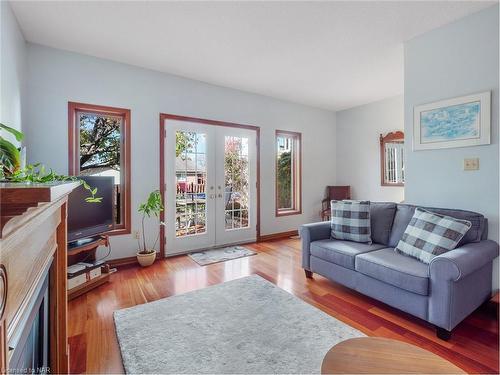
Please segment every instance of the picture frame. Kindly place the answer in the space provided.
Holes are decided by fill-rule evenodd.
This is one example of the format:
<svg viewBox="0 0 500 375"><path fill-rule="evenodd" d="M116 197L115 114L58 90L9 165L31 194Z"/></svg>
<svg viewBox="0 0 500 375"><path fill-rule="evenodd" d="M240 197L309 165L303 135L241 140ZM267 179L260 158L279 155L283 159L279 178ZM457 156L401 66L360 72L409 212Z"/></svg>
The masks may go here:
<svg viewBox="0 0 500 375"><path fill-rule="evenodd" d="M414 107L413 140L413 151L423 150L476 146L490 144L491 118L491 91L478 93L434 102Z"/></svg>

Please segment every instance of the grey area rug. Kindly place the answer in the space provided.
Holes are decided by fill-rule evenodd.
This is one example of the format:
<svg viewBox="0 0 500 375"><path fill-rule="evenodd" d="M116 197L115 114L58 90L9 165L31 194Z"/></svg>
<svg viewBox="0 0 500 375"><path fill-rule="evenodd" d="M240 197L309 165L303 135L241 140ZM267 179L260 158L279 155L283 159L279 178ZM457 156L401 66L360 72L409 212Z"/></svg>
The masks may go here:
<svg viewBox="0 0 500 375"><path fill-rule="evenodd" d="M227 247L209 250L201 252L192 253L187 255L197 263L202 266L206 265L225 261L249 256L257 254L255 252L245 247L241 246L231 246Z"/></svg>
<svg viewBox="0 0 500 375"><path fill-rule="evenodd" d="M114 312L115 324L125 370L129 373L201 373L224 374L319 373L324 356L333 345L350 338L365 336L362 333L332 317L256 275L236 280Z"/></svg>

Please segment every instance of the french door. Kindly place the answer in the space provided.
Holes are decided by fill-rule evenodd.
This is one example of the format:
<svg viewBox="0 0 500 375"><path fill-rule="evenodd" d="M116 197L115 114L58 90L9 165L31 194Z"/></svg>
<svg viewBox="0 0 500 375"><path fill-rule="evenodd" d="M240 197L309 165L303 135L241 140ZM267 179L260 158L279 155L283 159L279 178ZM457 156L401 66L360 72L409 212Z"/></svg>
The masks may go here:
<svg viewBox="0 0 500 375"><path fill-rule="evenodd" d="M256 131L240 128L208 125L183 121L167 120L165 144L165 211L166 255L174 254L232 244L255 241L257 220L256 200L257 194L256 184L257 180L256 169Z"/></svg>

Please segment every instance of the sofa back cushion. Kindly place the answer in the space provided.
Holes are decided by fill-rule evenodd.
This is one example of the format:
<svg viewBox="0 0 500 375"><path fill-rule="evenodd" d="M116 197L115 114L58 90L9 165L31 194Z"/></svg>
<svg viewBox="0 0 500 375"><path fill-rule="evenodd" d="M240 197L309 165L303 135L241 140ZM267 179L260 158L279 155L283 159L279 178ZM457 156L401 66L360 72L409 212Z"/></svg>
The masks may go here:
<svg viewBox="0 0 500 375"><path fill-rule="evenodd" d="M395 214L396 212L396 203L390 202L370 202L371 237L373 242L379 244L388 245Z"/></svg>
<svg viewBox="0 0 500 375"><path fill-rule="evenodd" d="M471 227L459 242L458 247L462 246L468 243L481 241L483 239L483 234L486 230L486 220L483 215L475 212L463 210L426 207L421 207L428 211L437 213L443 215L450 216L457 219L466 220L471 222ZM389 247L396 247L414 214L416 206L407 204L397 204L396 212L389 240Z"/></svg>

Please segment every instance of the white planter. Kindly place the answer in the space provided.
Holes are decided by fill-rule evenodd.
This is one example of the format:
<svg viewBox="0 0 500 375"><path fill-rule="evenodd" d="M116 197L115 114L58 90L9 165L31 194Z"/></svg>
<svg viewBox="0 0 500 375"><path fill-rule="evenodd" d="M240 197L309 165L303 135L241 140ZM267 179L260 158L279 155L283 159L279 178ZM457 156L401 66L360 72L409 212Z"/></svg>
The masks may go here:
<svg viewBox="0 0 500 375"><path fill-rule="evenodd" d="M140 265L144 267L149 266L154 263L156 256L156 251L146 254L136 253L137 259Z"/></svg>

